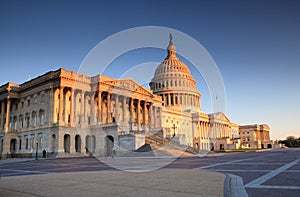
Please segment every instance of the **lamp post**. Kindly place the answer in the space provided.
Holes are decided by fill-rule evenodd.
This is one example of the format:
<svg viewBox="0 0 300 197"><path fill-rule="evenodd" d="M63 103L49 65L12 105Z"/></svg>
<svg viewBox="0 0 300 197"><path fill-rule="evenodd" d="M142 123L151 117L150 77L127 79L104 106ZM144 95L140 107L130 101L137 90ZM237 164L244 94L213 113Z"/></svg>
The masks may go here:
<svg viewBox="0 0 300 197"><path fill-rule="evenodd" d="M176 128L177 128L175 124L174 123L172 128L174 129L174 132L172 137L175 137L176 133Z"/></svg>
<svg viewBox="0 0 300 197"><path fill-rule="evenodd" d="M38 139L36 139L36 155L35 160L38 160Z"/></svg>

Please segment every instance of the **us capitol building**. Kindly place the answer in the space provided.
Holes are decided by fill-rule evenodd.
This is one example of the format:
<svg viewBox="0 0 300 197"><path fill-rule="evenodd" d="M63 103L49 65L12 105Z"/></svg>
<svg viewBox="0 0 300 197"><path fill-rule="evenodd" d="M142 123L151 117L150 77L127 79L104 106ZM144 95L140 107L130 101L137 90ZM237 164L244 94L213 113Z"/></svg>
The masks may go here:
<svg viewBox="0 0 300 197"><path fill-rule="evenodd" d="M86 155L93 154L99 156L110 155L114 149L119 156L124 152L137 150L144 145L154 143L160 145L171 142L190 147L197 151L208 150L220 150L244 148L272 148L269 134L270 130L269 126L265 124L261 125L256 124L241 126L230 121L223 112L208 114L201 111L200 92L195 88L196 82L187 66L176 57L176 50L171 37L167 50L167 56L161 64L156 68L154 76L150 83L150 90L142 86L131 79L114 79L103 75L89 76L64 69L49 72L36 78L21 84L9 82L0 87L0 152L3 157L31 156L37 152L47 151L47 155L59 155L63 156L74 155Z"/></svg>

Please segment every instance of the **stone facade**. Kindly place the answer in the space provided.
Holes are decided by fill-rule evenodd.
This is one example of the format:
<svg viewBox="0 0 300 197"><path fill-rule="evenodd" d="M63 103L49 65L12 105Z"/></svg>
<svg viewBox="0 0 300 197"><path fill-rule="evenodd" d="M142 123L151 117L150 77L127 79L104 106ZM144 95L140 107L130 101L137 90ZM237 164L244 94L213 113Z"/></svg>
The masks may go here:
<svg viewBox="0 0 300 197"><path fill-rule="evenodd" d="M146 141L147 136L158 133L163 137L194 148L198 150L218 150L238 148L241 146L239 136L239 132L244 140L243 132L252 132L249 143L250 147L266 145L269 138L269 129L266 125L253 128L248 126L240 127L236 124L231 122L223 113L207 114L201 110L200 100L201 94L195 87L196 83L187 66L176 57L176 48L173 44L172 37L167 48L168 54L166 58L157 68L150 84L151 90L145 88L130 79L114 79L103 75L89 76L64 69L52 71L22 84L9 82L0 87L0 151L2 156L17 155L31 155L45 150L47 154L60 155L82 155L93 154L101 156L111 155L114 146L117 154L123 151L135 150L142 146Z"/></svg>
<svg viewBox="0 0 300 197"><path fill-rule="evenodd" d="M264 124L261 125L255 124L251 125L244 125L239 127L239 134L241 141L241 146L244 148L272 148L273 144L271 140L270 139L270 129L268 125Z"/></svg>

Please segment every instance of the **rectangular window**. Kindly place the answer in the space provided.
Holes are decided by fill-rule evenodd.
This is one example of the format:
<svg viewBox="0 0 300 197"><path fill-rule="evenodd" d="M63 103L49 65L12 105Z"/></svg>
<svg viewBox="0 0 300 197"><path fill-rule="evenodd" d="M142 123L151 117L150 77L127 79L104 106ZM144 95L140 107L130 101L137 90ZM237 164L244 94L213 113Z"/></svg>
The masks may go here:
<svg viewBox="0 0 300 197"><path fill-rule="evenodd" d="M27 101L27 106L30 106L30 100Z"/></svg>
<svg viewBox="0 0 300 197"><path fill-rule="evenodd" d="M26 138L25 143L25 149L28 150L28 138Z"/></svg>
<svg viewBox="0 0 300 197"><path fill-rule="evenodd" d="M20 138L19 143L19 150L21 150L22 146L22 140Z"/></svg>
<svg viewBox="0 0 300 197"><path fill-rule="evenodd" d="M31 149L34 149L34 138L31 138Z"/></svg>
<svg viewBox="0 0 300 197"><path fill-rule="evenodd" d="M45 100L45 95L41 95L41 102L44 102Z"/></svg>
<svg viewBox="0 0 300 197"><path fill-rule="evenodd" d="M38 104L37 103L38 100L36 96L34 99L34 104Z"/></svg>
<svg viewBox="0 0 300 197"><path fill-rule="evenodd" d="M42 137L40 137L39 140L39 149L43 148L42 147Z"/></svg>

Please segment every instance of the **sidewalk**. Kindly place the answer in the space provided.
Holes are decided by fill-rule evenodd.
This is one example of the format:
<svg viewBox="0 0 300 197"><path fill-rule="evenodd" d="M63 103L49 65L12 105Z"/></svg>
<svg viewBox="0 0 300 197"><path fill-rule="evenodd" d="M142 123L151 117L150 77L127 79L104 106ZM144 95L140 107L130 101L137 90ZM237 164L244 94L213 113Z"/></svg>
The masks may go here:
<svg viewBox="0 0 300 197"><path fill-rule="evenodd" d="M203 171L179 170L158 170L160 171L140 172L108 171L85 172L49 174L11 177L2 177L0 181L0 196L31 196L35 195L42 196L224 196L224 187L225 175L219 173Z"/></svg>

